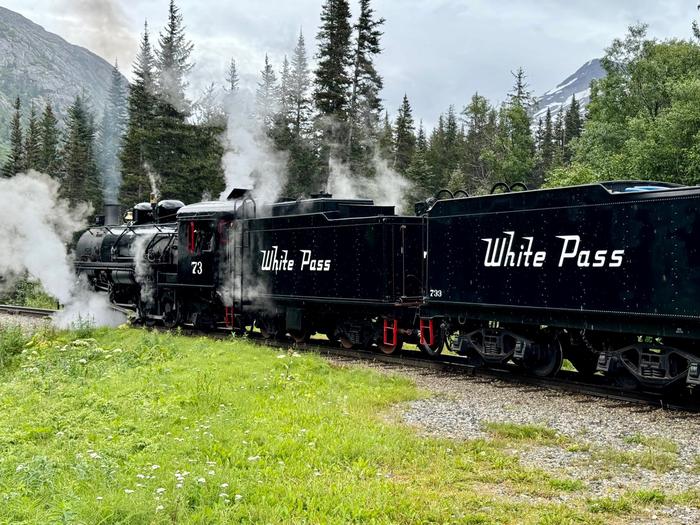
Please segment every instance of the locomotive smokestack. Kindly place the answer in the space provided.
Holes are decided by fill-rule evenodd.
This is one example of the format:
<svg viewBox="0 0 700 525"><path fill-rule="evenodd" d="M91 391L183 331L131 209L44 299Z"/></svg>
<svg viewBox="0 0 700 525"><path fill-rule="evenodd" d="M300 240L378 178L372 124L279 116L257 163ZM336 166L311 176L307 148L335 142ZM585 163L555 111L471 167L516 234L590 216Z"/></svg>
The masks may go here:
<svg viewBox="0 0 700 525"><path fill-rule="evenodd" d="M119 204L104 204L104 226L113 226L118 225L122 223L121 208Z"/></svg>

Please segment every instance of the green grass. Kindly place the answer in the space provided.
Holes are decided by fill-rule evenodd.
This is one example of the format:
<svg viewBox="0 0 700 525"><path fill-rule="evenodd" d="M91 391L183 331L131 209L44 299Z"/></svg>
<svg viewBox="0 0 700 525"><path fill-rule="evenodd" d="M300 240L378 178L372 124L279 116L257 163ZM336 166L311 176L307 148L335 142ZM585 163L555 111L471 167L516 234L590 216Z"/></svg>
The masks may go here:
<svg viewBox="0 0 700 525"><path fill-rule="evenodd" d="M487 431L497 438L508 440L523 441L527 441L542 444L561 444L565 442L566 438L553 429L548 427L538 425L526 424L519 424L504 422L487 422L484 426Z"/></svg>
<svg viewBox="0 0 700 525"><path fill-rule="evenodd" d="M678 446L674 441L666 438L654 436L647 436L640 434L634 434L623 439L625 442L631 444L639 444L651 449L672 454L678 454L679 451Z"/></svg>
<svg viewBox="0 0 700 525"><path fill-rule="evenodd" d="M592 459L601 459L606 463L617 465L639 466L647 469L662 473L676 469L679 465L678 455L653 449L649 449L642 451L625 451L614 449L596 449L591 452Z"/></svg>
<svg viewBox="0 0 700 525"><path fill-rule="evenodd" d="M604 523L608 515L630 510L608 502L592 502L577 494L584 486L575 480L563 480L521 466L516 458L500 448L498 439L463 442L425 438L387 417L392 406L424 395L407 379L382 375L367 369L335 366L317 356L270 350L242 340L215 341L132 329L120 329L63 333L42 332L29 341L16 330L0 331L0 351L6 356L0 369L0 523L85 523L116 524L187 523L544 523ZM559 440L552 429L495 425L490 429L501 438L540 441ZM558 499L567 494L566 506Z"/></svg>

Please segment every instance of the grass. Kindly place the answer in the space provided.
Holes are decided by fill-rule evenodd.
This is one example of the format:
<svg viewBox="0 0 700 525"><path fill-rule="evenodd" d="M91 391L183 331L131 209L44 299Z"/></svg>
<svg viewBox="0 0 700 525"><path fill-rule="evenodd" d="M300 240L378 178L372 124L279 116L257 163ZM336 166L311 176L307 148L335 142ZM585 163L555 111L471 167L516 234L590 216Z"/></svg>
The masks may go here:
<svg viewBox="0 0 700 525"><path fill-rule="evenodd" d="M40 308L53 309L57 308L57 303L56 299L47 294L39 283L28 281L30 280L20 280L14 287L9 296L3 298L2 301L15 305L36 308Z"/></svg>
<svg viewBox="0 0 700 525"><path fill-rule="evenodd" d="M627 437L623 440L627 443L632 444L642 445L645 447L655 450L672 454L678 454L679 452L678 445L673 441L666 438L655 436L646 436L638 433Z"/></svg>
<svg viewBox="0 0 700 525"><path fill-rule="evenodd" d="M542 444L561 444L567 439L555 430L544 426L528 424L518 424L506 422L487 422L484 426L487 431L497 438L514 441L527 441Z"/></svg>
<svg viewBox="0 0 700 525"><path fill-rule="evenodd" d="M580 481L560 479L523 467L499 445L500 438L549 442L561 439L546 427L493 424L488 428L498 439L463 442L422 438L403 425L386 421L390 406L423 396L410 381L360 368L336 367L317 356L271 350L240 340L215 341L132 329L86 330L79 333L40 332L30 340L12 328L0 332L0 481L0 523L98 523L102 524L191 523L544 523L606 523L608 515L630 511L621 503L585 500ZM566 493L566 506L559 502Z"/></svg>
<svg viewBox="0 0 700 525"><path fill-rule="evenodd" d="M661 473L668 472L679 467L679 463L678 455L653 449L649 449L641 451L625 451L614 449L596 449L591 452L592 459L599 459L614 465L621 465L638 466Z"/></svg>

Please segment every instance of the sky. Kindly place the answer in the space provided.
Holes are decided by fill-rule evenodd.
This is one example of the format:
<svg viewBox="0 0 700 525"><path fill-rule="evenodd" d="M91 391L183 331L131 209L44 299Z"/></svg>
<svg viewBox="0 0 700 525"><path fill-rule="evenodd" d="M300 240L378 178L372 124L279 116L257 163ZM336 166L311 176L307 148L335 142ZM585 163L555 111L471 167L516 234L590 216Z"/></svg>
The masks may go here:
<svg viewBox="0 0 700 525"><path fill-rule="evenodd" d="M649 24L651 35L662 39L672 37L689 38L691 21L699 14L695 0L373 0L377 15L385 18L382 54L378 61L378 68L385 81L383 96L387 109L394 115L406 92L414 109L414 117L431 123L453 103L459 111L476 91L497 103L503 100L512 83L511 71L523 66L531 89L536 96L555 86L590 59L600 57L613 38L622 37L630 24L640 21ZM314 54L322 0L177 0L190 38L194 44L193 60L196 64L191 77L191 96L195 98L210 82L223 83L228 62L235 57L244 85L254 86L267 52L275 66L279 66L285 54L291 53L300 30L304 31L310 56ZM118 60L122 71L129 74L146 18L154 40L166 21L168 0L0 0L4 7L16 11L72 43L86 47L111 62ZM358 10L358 0L350 0L354 16Z"/></svg>

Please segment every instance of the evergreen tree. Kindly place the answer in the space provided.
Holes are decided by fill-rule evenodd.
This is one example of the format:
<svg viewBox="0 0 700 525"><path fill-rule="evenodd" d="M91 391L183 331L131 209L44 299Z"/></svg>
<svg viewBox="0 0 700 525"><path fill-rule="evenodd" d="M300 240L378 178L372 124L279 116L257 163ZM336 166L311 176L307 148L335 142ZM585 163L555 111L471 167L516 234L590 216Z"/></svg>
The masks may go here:
<svg viewBox="0 0 700 525"><path fill-rule="evenodd" d="M102 194L95 156L95 147L94 142L95 136L94 119L80 95L78 96L68 110L68 118L66 134L63 152L63 174L61 190L64 197L74 204L82 201L91 203L96 212L102 209Z"/></svg>
<svg viewBox="0 0 700 525"><path fill-rule="evenodd" d="M555 141L551 110L549 107L545 116L544 125L540 149L543 168L545 174L553 165L554 156L555 150Z"/></svg>
<svg viewBox="0 0 700 525"><path fill-rule="evenodd" d="M273 124L278 100L278 88L276 75L266 53L264 67L261 73L261 77L256 92L256 112L259 119L267 130L271 129Z"/></svg>
<svg viewBox="0 0 700 525"><path fill-rule="evenodd" d="M412 158L406 174L407 179L411 185L407 197L408 201L406 204L408 209L418 202L425 199L431 195L430 183L433 178L431 167L427 160L428 150L428 143L422 121L421 120L416 138L416 142Z"/></svg>
<svg viewBox="0 0 700 525"><path fill-rule="evenodd" d="M174 0L170 0L167 26L160 35L159 42L159 48L156 54L157 85L157 93L165 115L178 118L183 120L189 114L190 104L185 94L187 86L186 76L193 66L190 62L190 56L194 45L187 40L185 35L182 15Z"/></svg>
<svg viewBox="0 0 700 525"><path fill-rule="evenodd" d="M32 102L30 109L30 114L28 122L26 138L24 144L24 169L28 170L32 169L37 171L39 168L41 151L40 136L40 128L34 104Z"/></svg>
<svg viewBox="0 0 700 525"><path fill-rule="evenodd" d="M309 82L309 70L304 38L302 32L300 31L297 43L292 56L290 78L290 102L292 114L292 120L294 131L294 135L298 138L309 132L310 109Z"/></svg>
<svg viewBox="0 0 700 525"><path fill-rule="evenodd" d="M98 162L101 176L105 199L109 203L117 203L119 198L119 192L121 184L121 169L119 157L121 152L122 138L126 130L128 117L127 106L127 87L116 63L112 70L110 89L105 103L100 130L100 144Z"/></svg>
<svg viewBox="0 0 700 525"><path fill-rule="evenodd" d="M564 137L564 159L567 164L570 162L571 154L570 142L581 135L583 125L580 107L579 103L573 94L571 103L565 114L564 121L564 128L565 132Z"/></svg>
<svg viewBox="0 0 700 525"><path fill-rule="evenodd" d="M565 130L563 110L560 108L557 114L554 125L553 134L553 166L559 166L563 164L565 159L564 152L566 141L566 134Z"/></svg>
<svg viewBox="0 0 700 525"><path fill-rule="evenodd" d="M134 82L130 87L127 105L128 120L127 128L122 141L123 148L120 156L123 180L121 190L121 201L123 205L130 206L138 202L148 200L151 189L147 168L148 163L152 160L148 158L147 151L152 143L156 140L155 127L155 114L156 99L154 95L155 87L154 77L155 71L155 60L150 41L147 22L144 29L139 51L135 61L133 74Z"/></svg>
<svg viewBox="0 0 700 525"><path fill-rule="evenodd" d="M349 90L351 82L347 72L351 62L350 40L352 32L350 21L350 8L347 0L326 0L322 7L321 20L321 26L317 36L318 44L318 66L315 73L315 84L314 99L317 108L322 117L329 117L344 121L350 97Z"/></svg>
<svg viewBox="0 0 700 525"><path fill-rule="evenodd" d="M279 97L278 105L279 111L285 124L291 122L292 118L291 112L292 104L291 81L291 76L290 65L287 57L285 54L283 61L278 95Z"/></svg>
<svg viewBox="0 0 700 525"><path fill-rule="evenodd" d="M413 157L416 143L415 131L412 110L407 95L405 94L397 116L395 130L395 143L394 167L400 174L406 174Z"/></svg>
<svg viewBox="0 0 700 525"><path fill-rule="evenodd" d="M383 123L378 138L378 144L379 154L381 158L392 163L395 156L394 134L392 124L389 118L388 112L385 112Z"/></svg>
<svg viewBox="0 0 700 525"><path fill-rule="evenodd" d="M229 67L226 80L226 90L230 93L234 93L238 92L239 86L239 77L235 60L232 57Z"/></svg>
<svg viewBox="0 0 700 525"><path fill-rule="evenodd" d="M433 193L450 185L451 180L458 180L460 176L460 159L462 154L463 138L456 116L454 107L450 106L446 115L441 115L438 122L438 126L434 130L430 140L430 145L428 153L428 161L431 167L431 173L432 177L427 186L430 192Z"/></svg>
<svg viewBox="0 0 700 525"><path fill-rule="evenodd" d="M347 114L349 106L351 79L348 74L348 69L352 63L350 11L348 0L324 0L321 16L321 26L317 35L318 47L318 63L315 72L313 97L317 111L317 126L320 133L320 165L322 166L320 176L323 186L327 180L330 172L330 162L331 156L343 162L348 161L347 140Z"/></svg>
<svg viewBox="0 0 700 525"><path fill-rule="evenodd" d="M469 104L462 110L463 122L466 126L464 150L462 161L462 166L465 176L464 182L460 189L466 189L472 192L484 192L494 184L494 144L497 127L496 112L485 97L475 93L472 97Z"/></svg>
<svg viewBox="0 0 700 525"><path fill-rule="evenodd" d="M23 134L21 120L22 116L21 111L21 102L19 97L17 97L14 106L15 111L11 123L11 137L10 135L11 147L9 157L3 167L2 174L6 177L10 177L24 171L24 161Z"/></svg>
<svg viewBox="0 0 700 525"><path fill-rule="evenodd" d="M514 75L515 81L514 87L509 96L509 102L501 108L496 140L497 173L500 179L509 184L516 182L523 182L530 186L536 186L540 183L535 175L535 145L531 130L531 121L528 111L531 106L532 97L525 82L525 75L521 67Z"/></svg>
<svg viewBox="0 0 700 525"><path fill-rule="evenodd" d="M385 22L383 18L375 19L373 10L370 5L370 0L360 0L360 14L355 27L356 35L352 71L352 80L349 107L348 144L353 164L361 166L367 163L367 156L373 155L373 144L378 130L382 106L380 97L383 81L374 64L374 59L381 52L380 41L382 34L379 28Z"/></svg>
<svg viewBox="0 0 700 525"><path fill-rule="evenodd" d="M47 103L43 112L40 124L39 137L40 150L38 166L38 170L55 178L60 175L61 161L59 152L60 138L60 133L58 127L58 122L54 114L51 103Z"/></svg>
<svg viewBox="0 0 700 525"><path fill-rule="evenodd" d="M223 128L226 124L226 116L215 84L211 83L203 90L202 94L194 105L194 119L198 125L209 127L214 126Z"/></svg>

